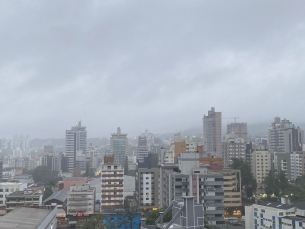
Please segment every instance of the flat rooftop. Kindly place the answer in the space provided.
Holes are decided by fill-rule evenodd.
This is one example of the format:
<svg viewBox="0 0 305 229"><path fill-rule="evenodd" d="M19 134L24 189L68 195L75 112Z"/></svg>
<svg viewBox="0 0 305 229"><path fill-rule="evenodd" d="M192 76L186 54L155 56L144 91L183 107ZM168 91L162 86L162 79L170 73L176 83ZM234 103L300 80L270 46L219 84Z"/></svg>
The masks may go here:
<svg viewBox="0 0 305 229"><path fill-rule="evenodd" d="M0 218L0 228L3 229L35 229L39 227L39 226L45 219L53 210L53 209L30 208L24 208L26 207L22 208L17 208Z"/></svg>

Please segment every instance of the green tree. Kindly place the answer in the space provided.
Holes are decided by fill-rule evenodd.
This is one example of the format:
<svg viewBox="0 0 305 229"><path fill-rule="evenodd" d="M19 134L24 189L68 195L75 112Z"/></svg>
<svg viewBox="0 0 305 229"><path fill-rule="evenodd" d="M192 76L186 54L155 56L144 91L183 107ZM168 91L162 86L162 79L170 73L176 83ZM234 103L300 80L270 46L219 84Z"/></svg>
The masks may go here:
<svg viewBox="0 0 305 229"><path fill-rule="evenodd" d="M42 199L43 201L53 194L53 191L52 190L49 186L44 189L44 193Z"/></svg>
<svg viewBox="0 0 305 229"><path fill-rule="evenodd" d="M288 195L291 191L290 191L292 187L289 183L284 172L282 171L281 171L277 174L275 174L275 172L271 170L270 170L269 174L265 177L263 183L265 186L265 191L268 197L268 200L272 200L270 198L274 196L278 198L281 197Z"/></svg>
<svg viewBox="0 0 305 229"><path fill-rule="evenodd" d="M35 168L32 174L33 178L36 184L37 183L41 183L45 185L47 185L51 180L58 181L58 172L56 171L51 171L48 167L44 166L39 166Z"/></svg>
<svg viewBox="0 0 305 229"><path fill-rule="evenodd" d="M137 205L138 204L133 204L133 202L128 199L125 199L123 206L122 204L123 210L123 212L122 217L118 218L117 222L118 228L121 228L122 226L129 227L132 229L133 229L133 222L134 218L135 218L140 214L140 210Z"/></svg>
<svg viewBox="0 0 305 229"><path fill-rule="evenodd" d="M251 171L251 165L241 159L237 158L232 158L233 163L232 161L231 168L233 169L237 169L241 171L241 184L242 188L246 194L249 200L251 200L250 199L256 191L257 187L257 183Z"/></svg>
<svg viewBox="0 0 305 229"><path fill-rule="evenodd" d="M160 214L160 212L163 212L169 207L165 206L157 210L153 210L150 212L149 212L146 222L147 225L154 225L156 220L159 218ZM164 216L163 221L164 222L169 222L172 218L172 209Z"/></svg>
<svg viewBox="0 0 305 229"><path fill-rule="evenodd" d="M87 222L80 228L83 229L103 229L106 227L103 224L104 217L102 216L92 216L91 218L87 220Z"/></svg>

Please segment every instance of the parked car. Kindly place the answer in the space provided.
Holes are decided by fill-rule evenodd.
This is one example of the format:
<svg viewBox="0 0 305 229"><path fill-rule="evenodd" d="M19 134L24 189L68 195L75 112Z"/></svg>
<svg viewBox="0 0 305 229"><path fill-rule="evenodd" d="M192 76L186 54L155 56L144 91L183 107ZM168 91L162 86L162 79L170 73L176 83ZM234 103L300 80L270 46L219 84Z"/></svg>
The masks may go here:
<svg viewBox="0 0 305 229"><path fill-rule="evenodd" d="M242 226L242 224L238 222L233 222L233 226Z"/></svg>

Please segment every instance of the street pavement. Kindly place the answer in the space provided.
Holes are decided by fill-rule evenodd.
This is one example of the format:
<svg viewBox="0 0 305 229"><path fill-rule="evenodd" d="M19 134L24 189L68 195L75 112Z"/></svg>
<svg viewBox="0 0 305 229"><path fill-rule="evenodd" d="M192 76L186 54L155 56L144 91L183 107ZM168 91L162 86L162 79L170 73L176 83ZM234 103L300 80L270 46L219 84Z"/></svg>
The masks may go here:
<svg viewBox="0 0 305 229"><path fill-rule="evenodd" d="M243 225L241 226L234 226L230 223L228 222L230 221L226 221L226 225L228 226L228 229L245 229L245 222L243 221L237 221Z"/></svg>

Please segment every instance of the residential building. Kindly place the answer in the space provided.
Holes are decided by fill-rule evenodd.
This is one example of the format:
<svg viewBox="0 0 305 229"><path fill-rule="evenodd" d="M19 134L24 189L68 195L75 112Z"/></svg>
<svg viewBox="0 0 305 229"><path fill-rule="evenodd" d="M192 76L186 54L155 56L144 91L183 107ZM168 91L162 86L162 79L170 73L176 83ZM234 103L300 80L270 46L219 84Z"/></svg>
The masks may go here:
<svg viewBox="0 0 305 229"><path fill-rule="evenodd" d="M46 166L51 170L54 171L59 171L61 167L61 160L60 156L56 156L51 154L48 154L44 156L41 159L41 165Z"/></svg>
<svg viewBox="0 0 305 229"><path fill-rule="evenodd" d="M264 179L269 173L269 172L271 169L272 160L271 155L268 150L258 148L252 153L251 158L251 169L254 176L259 186L262 183Z"/></svg>
<svg viewBox="0 0 305 229"><path fill-rule="evenodd" d="M110 153L113 154L115 163L119 163L124 164L125 160L125 158L128 154L128 143L127 134L121 133L121 129L119 126L117 129L117 133L110 134L113 136L110 139Z"/></svg>
<svg viewBox="0 0 305 229"><path fill-rule="evenodd" d="M251 155L253 151L253 147L252 142L248 142L246 145L245 156L245 161L250 164L251 164Z"/></svg>
<svg viewBox="0 0 305 229"><path fill-rule="evenodd" d="M236 215L240 215L242 214L241 210L242 204L242 199L241 178L241 171L239 170L227 169L223 170L213 170L214 173L219 173L223 175L224 187L223 185L224 195L224 200L225 214L228 215L235 210L234 214Z"/></svg>
<svg viewBox="0 0 305 229"><path fill-rule="evenodd" d="M160 217L156 220L155 225L146 225L146 221L143 217L141 220L141 229L164 229L168 228L185 229L204 229L204 210L202 204L195 204L195 197L191 196L185 197L182 197L182 202L174 200L172 204L163 212L165 213L160 213ZM178 216L171 221L167 223L163 223L163 218L172 208L172 216Z"/></svg>
<svg viewBox="0 0 305 229"><path fill-rule="evenodd" d="M87 183L91 180L89 178L85 177L67 177L63 182L63 188L67 190L70 190L70 187L74 185Z"/></svg>
<svg viewBox="0 0 305 229"><path fill-rule="evenodd" d="M138 150L137 154L138 158L138 162L143 162L145 156L146 157L148 154L148 149L146 136L139 136L138 139Z"/></svg>
<svg viewBox="0 0 305 229"><path fill-rule="evenodd" d="M222 152L223 164L224 168L229 168L232 163L232 158L236 158L240 159L245 160L245 142L243 138L239 138L233 133L229 133L224 136L224 140L222 144Z"/></svg>
<svg viewBox="0 0 305 229"><path fill-rule="evenodd" d="M222 157L222 150L221 137L222 131L221 133L222 119L222 113L220 112L215 112L215 108L213 106L209 112L208 110L208 116L204 115L203 120L203 133L204 145L204 149L206 153L210 153L212 155L216 155L216 157Z"/></svg>
<svg viewBox="0 0 305 229"><path fill-rule="evenodd" d="M268 132L268 136L269 148L274 151L282 151L288 153L290 153L294 151L302 151L302 147L304 143L304 131L299 128L300 127L296 127L290 121L286 119L282 120L278 117L276 117L270 127Z"/></svg>
<svg viewBox="0 0 305 229"><path fill-rule="evenodd" d="M22 158L23 156L23 152L22 151L19 147L14 150L13 151L13 158Z"/></svg>
<svg viewBox="0 0 305 229"><path fill-rule="evenodd" d="M154 154L149 152L147 156L143 158L142 162L139 162L137 167L139 168L137 169L144 168L142 169L158 168L159 159L159 155L158 154Z"/></svg>
<svg viewBox="0 0 305 229"><path fill-rule="evenodd" d="M248 136L247 127L247 123L232 123L227 125L227 134L233 133L235 134L237 138L243 138L245 143L249 142L248 141L248 137L247 134Z"/></svg>
<svg viewBox="0 0 305 229"><path fill-rule="evenodd" d="M298 177L301 177L304 173L305 157L305 153L303 152L292 152L290 155L290 160L291 164L290 169L291 167L291 177L290 175L291 180L295 181Z"/></svg>
<svg viewBox="0 0 305 229"><path fill-rule="evenodd" d="M206 157L199 157L199 163L205 165L209 165L210 167L210 169L216 166L217 168L221 168L222 170L223 166L222 158L214 157L216 156L211 156L211 154L207 154L209 155ZM219 166L220 166L222 167L218 167Z"/></svg>
<svg viewBox="0 0 305 229"><path fill-rule="evenodd" d="M285 198L281 198L281 202L267 202L260 204L254 204L250 206L245 206L245 225L247 229L256 229L261 228L265 229L269 228L278 229L303 229L305 226L305 202L293 203L291 205L290 201Z"/></svg>
<svg viewBox="0 0 305 229"><path fill-rule="evenodd" d="M0 218L0 228L7 229L15 229L19 228L28 229L53 229L57 227L57 206L38 206L36 207L24 207L18 208L14 210Z"/></svg>
<svg viewBox="0 0 305 229"><path fill-rule="evenodd" d="M124 169L123 165L119 164L120 163L115 162L114 156L105 156L103 165L102 163L101 176L101 213L108 213L113 212L122 206L124 199L123 193L124 189Z"/></svg>
<svg viewBox="0 0 305 229"><path fill-rule="evenodd" d="M81 152L85 157L87 154L87 132L86 127L81 125L81 121L79 121L78 125L71 128L71 130L66 130L65 154L65 155L68 159L68 169L67 169L70 173L75 168L76 162L76 158L77 152Z"/></svg>
<svg viewBox="0 0 305 229"><path fill-rule="evenodd" d="M27 188L27 183L18 183L6 182L4 183L0 183L0 206L5 206L6 204L6 195L8 195L16 191L22 191Z"/></svg>
<svg viewBox="0 0 305 229"><path fill-rule="evenodd" d="M291 158L289 153L281 152L272 152L272 164L273 162L272 168L277 173L281 171L284 172L288 180L289 179L290 181L291 177L291 170L292 172L291 163Z"/></svg>
<svg viewBox="0 0 305 229"><path fill-rule="evenodd" d="M77 216L89 216L93 215L95 207L95 188L90 186L87 182L83 184L79 184L71 186L70 187L70 191L68 191L67 198L67 214L70 219L72 219Z"/></svg>
<svg viewBox="0 0 305 229"><path fill-rule="evenodd" d="M22 206L38 206L42 205L42 197L43 195L41 190L24 189L23 191L16 191L7 195L6 196L6 212L8 213L14 209L19 207Z"/></svg>
<svg viewBox="0 0 305 229"><path fill-rule="evenodd" d="M195 203L202 204L204 208L205 220L212 226L216 226L219 228L225 228L224 215L224 192L223 185L224 187L223 175L219 173L215 173L212 171L208 171L206 167L200 167L199 162L199 153L182 153L178 159L179 163L178 165L161 164L160 171L160 181L159 185L160 189L159 194L160 206L158 207L169 206L173 200L182 201L184 196L195 196Z"/></svg>
<svg viewBox="0 0 305 229"><path fill-rule="evenodd" d="M142 169L138 169L136 173L136 200L138 204L138 206L142 209L148 210L148 209L152 210L154 208L158 208L158 204L159 197L158 193L159 185L159 177L160 169L158 168L151 168L147 169L143 168Z"/></svg>

